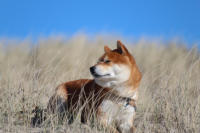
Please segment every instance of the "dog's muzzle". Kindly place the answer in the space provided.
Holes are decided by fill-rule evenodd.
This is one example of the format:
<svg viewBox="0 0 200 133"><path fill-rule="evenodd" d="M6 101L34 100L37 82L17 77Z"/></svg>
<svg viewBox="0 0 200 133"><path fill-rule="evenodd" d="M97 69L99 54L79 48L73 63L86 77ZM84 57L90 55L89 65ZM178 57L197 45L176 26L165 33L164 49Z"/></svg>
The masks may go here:
<svg viewBox="0 0 200 133"><path fill-rule="evenodd" d="M91 66L93 67L90 67L90 73L96 78L102 77L105 76L110 76L110 74L98 75L100 74L96 73L95 69L97 68L95 66Z"/></svg>

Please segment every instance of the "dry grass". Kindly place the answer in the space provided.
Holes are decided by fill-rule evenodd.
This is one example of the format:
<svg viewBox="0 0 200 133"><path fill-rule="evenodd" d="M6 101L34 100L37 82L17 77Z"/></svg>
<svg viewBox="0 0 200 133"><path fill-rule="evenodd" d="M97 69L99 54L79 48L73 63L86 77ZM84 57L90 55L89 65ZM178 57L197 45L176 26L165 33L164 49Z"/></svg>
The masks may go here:
<svg viewBox="0 0 200 133"><path fill-rule="evenodd" d="M16 45L12 45L18 43L14 42L10 45L4 45L5 41L0 44L0 132L45 132L49 131L54 132L106 132L106 129L100 127L92 122L88 125L82 125L79 121L79 116L73 124L61 123L54 117L49 117L48 123L42 125L41 127L33 128L30 125L32 115L31 111L35 106L46 107L48 100L53 93L56 86L61 83L67 81L82 78L91 78L89 71L89 67L95 63L97 59L103 52L103 45L108 44L113 48L115 47L116 39L105 39L99 37L94 40L89 40L83 36L78 36L67 40L52 38L39 40L37 45L33 46L29 41L21 42ZM143 74L143 78L139 90L139 100L137 104L137 114L135 119L135 123L138 133L194 133L200 133L200 59L199 53L197 48L187 49L176 43L172 43L165 45L158 43L140 41L131 45L126 45L134 56ZM25 113L18 113L22 111Z"/></svg>

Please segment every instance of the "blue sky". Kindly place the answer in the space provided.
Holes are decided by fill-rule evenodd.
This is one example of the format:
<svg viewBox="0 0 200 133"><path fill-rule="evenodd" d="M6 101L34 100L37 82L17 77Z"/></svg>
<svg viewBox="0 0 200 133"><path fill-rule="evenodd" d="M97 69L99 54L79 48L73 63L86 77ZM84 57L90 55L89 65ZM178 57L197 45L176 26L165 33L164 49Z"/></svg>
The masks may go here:
<svg viewBox="0 0 200 133"><path fill-rule="evenodd" d="M145 36L149 38L159 38L170 39L175 37L179 37L187 42L191 43L200 41L200 0L78 0L8 0L0 0L0 37L21 38L31 37L36 38L39 36L47 36L55 34L73 35L80 31L82 31L94 35L100 33L115 34L137 38Z"/></svg>

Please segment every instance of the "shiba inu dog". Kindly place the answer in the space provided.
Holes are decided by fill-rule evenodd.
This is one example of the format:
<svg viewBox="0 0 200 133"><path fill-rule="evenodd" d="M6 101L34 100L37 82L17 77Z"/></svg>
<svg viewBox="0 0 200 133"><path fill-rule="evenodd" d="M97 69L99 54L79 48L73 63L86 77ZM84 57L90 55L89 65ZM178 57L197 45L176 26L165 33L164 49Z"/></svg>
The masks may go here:
<svg viewBox="0 0 200 133"><path fill-rule="evenodd" d="M138 98L138 87L140 83L142 76L135 61L134 57L130 54L128 50L121 42L122 41L117 41L117 49L112 50L107 46L103 47L105 52L99 59L95 65L90 68L90 71L94 79L83 79L67 82L62 84L57 87L54 95L50 99L47 108L50 112L56 113L54 112L61 113L67 111L72 113L76 107L76 110L82 107L81 120L82 122L86 122L89 110L94 109L97 118L103 125L108 126L112 126L113 129L116 129L116 132L122 132L126 133L130 132L134 132L133 120L134 118L136 108L135 103Z"/></svg>

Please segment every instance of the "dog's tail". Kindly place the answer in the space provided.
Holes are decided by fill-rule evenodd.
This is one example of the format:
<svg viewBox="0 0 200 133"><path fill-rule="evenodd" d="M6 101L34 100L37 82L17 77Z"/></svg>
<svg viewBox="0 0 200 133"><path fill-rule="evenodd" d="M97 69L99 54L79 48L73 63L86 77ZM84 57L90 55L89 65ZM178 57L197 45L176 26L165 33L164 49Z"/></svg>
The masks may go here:
<svg viewBox="0 0 200 133"><path fill-rule="evenodd" d="M37 106L36 106L34 110L32 110L32 112L34 115L31 119L31 126L36 127L41 125L46 119L47 109L43 109Z"/></svg>

